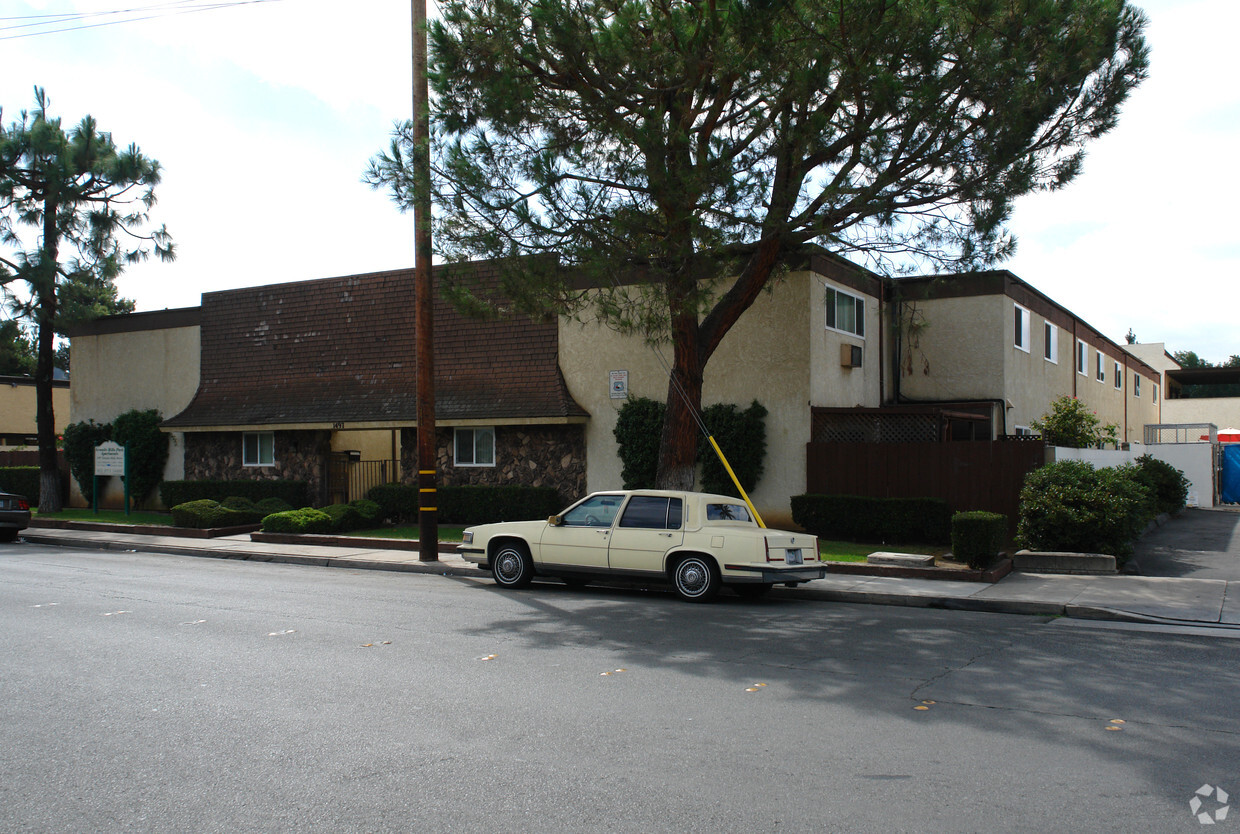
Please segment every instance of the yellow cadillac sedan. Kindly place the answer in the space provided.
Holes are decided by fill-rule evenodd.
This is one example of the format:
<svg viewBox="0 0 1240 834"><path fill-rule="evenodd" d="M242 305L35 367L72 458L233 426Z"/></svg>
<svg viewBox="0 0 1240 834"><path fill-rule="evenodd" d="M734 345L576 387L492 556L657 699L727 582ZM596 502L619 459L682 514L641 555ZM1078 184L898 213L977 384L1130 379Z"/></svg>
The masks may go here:
<svg viewBox="0 0 1240 834"><path fill-rule="evenodd" d="M714 599L725 584L746 597L759 597L777 583L792 586L825 576L826 568L819 562L816 536L760 527L744 502L724 495L658 490L594 492L546 521L503 522L466 528L459 550L463 558L491 571L498 585L514 589L528 585L535 576L555 577L577 587L601 578L669 582L682 599L696 603Z"/></svg>

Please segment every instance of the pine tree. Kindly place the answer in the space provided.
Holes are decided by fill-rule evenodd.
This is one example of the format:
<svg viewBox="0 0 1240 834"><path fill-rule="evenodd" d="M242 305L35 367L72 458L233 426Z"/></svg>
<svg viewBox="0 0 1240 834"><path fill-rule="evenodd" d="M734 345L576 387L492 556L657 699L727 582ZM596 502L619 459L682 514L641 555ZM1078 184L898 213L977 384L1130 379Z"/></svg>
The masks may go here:
<svg viewBox="0 0 1240 834"><path fill-rule="evenodd" d="M173 259L173 242L164 227L147 231L149 210L155 204L154 187L161 181L159 163L143 155L135 144L119 150L108 133L101 132L90 115L68 132L48 112L48 100L42 88L35 88L36 108L5 128L0 117L0 279L13 310L34 322L36 346L36 416L40 461L40 510L47 512L61 509L52 390L56 337L71 321L132 307L132 303L117 298L114 281L125 265L147 258L152 251L163 260Z"/></svg>
<svg viewBox="0 0 1240 834"><path fill-rule="evenodd" d="M725 335L795 254L810 244L866 259L885 272L911 266L962 269L990 264L1012 253L1013 239L1005 228L1016 196L1066 185L1081 169L1084 145L1113 128L1123 100L1146 75L1145 17L1121 0L847 0L442 0L441 19L430 27L436 134L432 153L438 251L452 261L476 257L506 259L505 301L531 313L588 313L612 326L672 344L674 357L660 455L659 486L691 487L697 438L690 410L699 408L705 366ZM405 127L387 152L373 159L367 178L408 207L419 153ZM477 303L467 286L450 290L463 309Z"/></svg>

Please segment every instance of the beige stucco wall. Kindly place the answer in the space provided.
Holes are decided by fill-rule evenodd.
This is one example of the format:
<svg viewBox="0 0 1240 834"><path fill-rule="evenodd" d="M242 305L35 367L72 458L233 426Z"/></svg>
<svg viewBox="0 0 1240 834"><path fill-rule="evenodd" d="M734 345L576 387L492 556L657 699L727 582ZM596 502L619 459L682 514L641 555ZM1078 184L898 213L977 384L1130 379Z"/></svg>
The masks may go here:
<svg viewBox="0 0 1240 834"><path fill-rule="evenodd" d="M37 434L36 417L36 389L32 379L28 385L25 381L14 383L0 383L0 437L21 436L33 436ZM54 387L52 396L55 419L55 433L61 435L66 425L72 421L71 416L70 388L66 387ZM16 448L24 444L14 440L6 448ZM29 448L37 448L33 444Z"/></svg>
<svg viewBox="0 0 1240 834"><path fill-rule="evenodd" d="M1240 428L1240 398L1229 397L1225 398L1196 398L1167 400L1163 405L1161 422L1168 424L1197 423L1213 423L1218 429L1231 428Z"/></svg>
<svg viewBox="0 0 1240 834"><path fill-rule="evenodd" d="M1056 325L1057 362L1045 359L1045 318L1034 311L1030 313L1030 350L1026 352L1014 344L1015 301L1006 295L991 295L934 299L918 302L925 325L905 352L912 351L912 373L901 376L901 393L909 399L936 400L1003 399L1007 424L995 427L1013 434L1048 412L1051 402L1061 396L1077 397L1099 415L1100 421L1117 425L1121 442L1141 442L1144 424L1158 421L1157 379L1144 376L1139 397L1134 395L1132 381L1134 369L1125 365L1126 354L1115 345L1104 353L1105 380L1098 382L1094 371L1098 348L1087 344L1087 375L1075 373L1075 338L1069 329ZM1118 358L1124 379L1121 389L1114 388L1114 365Z"/></svg>
<svg viewBox="0 0 1240 834"><path fill-rule="evenodd" d="M197 390L200 370L200 328L189 326L81 336L71 338L72 381L70 403L73 422L109 422L120 414L133 409L158 409L164 417L172 417L187 406ZM164 475L165 480L179 480L184 478L184 436L180 432L171 434L169 456ZM109 479L108 489L101 498L101 504L120 506L123 494L119 479ZM74 481L70 501L71 505L84 506L85 502Z"/></svg>
<svg viewBox="0 0 1240 834"><path fill-rule="evenodd" d="M810 437L810 404L829 406L879 405L879 317L877 301L866 297L866 339L825 329L823 279L804 271L786 275L771 293L763 294L730 331L705 369L703 404L733 403L743 408L756 398L767 410L767 455L764 474L750 498L770 526L791 524L790 497L805 491L805 445ZM571 394L591 415L586 428L588 491L622 487L621 467L613 431L624 399L611 399L609 371L628 370L629 396L667 400L668 375L656 352L638 337L622 336L597 324L584 324L561 319L559 331L559 362ZM863 345L863 366L854 370L840 367L840 345L844 342ZM670 367L671 345L658 348Z"/></svg>

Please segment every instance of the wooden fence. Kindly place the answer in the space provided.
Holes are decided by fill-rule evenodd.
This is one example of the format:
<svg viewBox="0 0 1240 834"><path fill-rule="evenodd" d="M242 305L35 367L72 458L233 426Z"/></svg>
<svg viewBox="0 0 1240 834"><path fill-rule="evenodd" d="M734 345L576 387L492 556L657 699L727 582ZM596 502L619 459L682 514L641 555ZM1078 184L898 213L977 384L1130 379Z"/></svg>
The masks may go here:
<svg viewBox="0 0 1240 834"><path fill-rule="evenodd" d="M1041 441L962 441L956 442L884 443L807 443L807 492L813 494L858 495L876 497L935 497L945 499L953 511L982 510L1004 514L1008 517L1011 530L1015 531L1020 491L1026 474L1046 463L1045 446Z"/></svg>

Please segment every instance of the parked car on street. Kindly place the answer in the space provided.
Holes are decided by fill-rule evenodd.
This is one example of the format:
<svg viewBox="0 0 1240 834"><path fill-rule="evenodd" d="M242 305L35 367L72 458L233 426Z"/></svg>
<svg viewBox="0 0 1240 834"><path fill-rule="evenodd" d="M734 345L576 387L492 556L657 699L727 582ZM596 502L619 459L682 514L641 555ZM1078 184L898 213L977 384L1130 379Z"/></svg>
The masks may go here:
<svg viewBox="0 0 1240 834"><path fill-rule="evenodd" d="M29 501L23 496L0 491L0 542L11 542L15 541L19 532L29 526L31 516Z"/></svg>
<svg viewBox="0 0 1240 834"><path fill-rule="evenodd" d="M819 562L816 536L760 527L744 502L728 496L692 492L637 490L593 493L545 521L500 522L465 529L459 551L465 559L492 571L496 583L505 588L523 588L536 576L556 577L576 586L600 578L668 581L683 600L702 602L713 599L725 584L748 598L760 596L776 584L795 585L825 576L826 568Z"/></svg>

